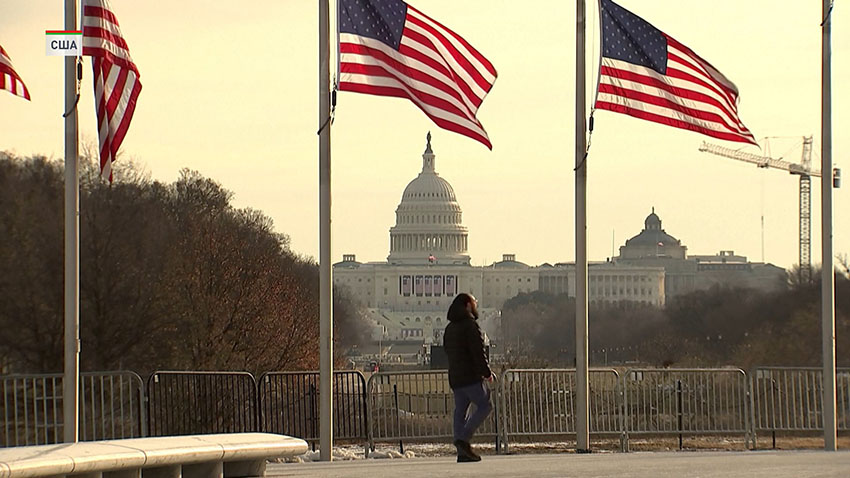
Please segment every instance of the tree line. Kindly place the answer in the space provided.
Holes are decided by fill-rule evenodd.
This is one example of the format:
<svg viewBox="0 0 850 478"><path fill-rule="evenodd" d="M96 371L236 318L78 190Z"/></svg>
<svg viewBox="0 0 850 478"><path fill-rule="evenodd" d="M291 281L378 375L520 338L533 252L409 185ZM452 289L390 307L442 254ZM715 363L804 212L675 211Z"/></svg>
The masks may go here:
<svg viewBox="0 0 850 478"><path fill-rule="evenodd" d="M792 366L820 366L822 359L820 305L820 284L795 282L791 271L788 290L772 292L718 286L675 297L662 308L636 304L591 306L589 310L589 358L592 365L645 364L663 367L735 365L745 367L757 365ZM564 294L554 295L538 291L520 294L505 303L502 313L502 352L506 353L509 366L539 367L554 366L572 367L575 359L575 300ZM850 366L850 272L844 259L836 273L836 358L839 366Z"/></svg>
<svg viewBox="0 0 850 478"><path fill-rule="evenodd" d="M173 184L152 180L132 163L120 162L112 185L99 179L93 161L83 160L81 165L80 194L80 306L81 370L130 370L145 374L157 369L262 371L316 369L318 365L318 267L314 260L291 251L288 236L275 232L271 219L255 209L233 207L233 194L216 182L186 169ZM0 359L5 372L61 372L63 365L64 333L64 170L62 162L37 156L22 157L0 152ZM367 330L361 314L345 291L334 291L335 340L339 357L346 347L362 342Z"/></svg>

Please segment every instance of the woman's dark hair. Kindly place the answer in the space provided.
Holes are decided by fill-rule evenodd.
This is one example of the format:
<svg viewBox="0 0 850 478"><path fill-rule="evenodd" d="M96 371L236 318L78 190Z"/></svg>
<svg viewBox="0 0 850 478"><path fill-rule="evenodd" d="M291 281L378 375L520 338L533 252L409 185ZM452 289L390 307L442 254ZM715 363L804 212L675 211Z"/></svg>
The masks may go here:
<svg viewBox="0 0 850 478"><path fill-rule="evenodd" d="M447 316L448 320L453 321L460 317L468 316L469 314L466 308L468 303L472 302L473 298L469 293L460 293L455 298L448 309Z"/></svg>

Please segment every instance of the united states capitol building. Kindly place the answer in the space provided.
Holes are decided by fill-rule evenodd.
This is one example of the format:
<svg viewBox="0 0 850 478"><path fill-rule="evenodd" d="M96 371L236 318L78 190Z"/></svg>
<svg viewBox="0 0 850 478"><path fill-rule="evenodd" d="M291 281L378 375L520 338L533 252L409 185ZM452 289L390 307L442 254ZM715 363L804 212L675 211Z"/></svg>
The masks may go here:
<svg viewBox="0 0 850 478"><path fill-rule="evenodd" d="M469 292L478 299L482 326L491 338L499 335L500 311L505 302L518 294L536 291L575 296L575 263L549 263L533 266L520 262L514 254L504 254L501 261L485 266L471 266L469 252L469 231L462 223L462 210L451 184L438 174L429 135L422 161L422 171L405 188L396 211L396 223L390 230L390 250L386 262L358 262L355 254L345 254L342 261L333 265L334 285L348 289L354 299L365 309L369 319L375 326L374 338L389 341L406 341L420 345L440 342L446 322L445 314L455 295L460 292ZM726 250L712 256L688 256L686 246L662 229L661 220L653 211L644 221L644 229L620 247L619 256L605 261L589 263L588 293L591 306L604 304L627 307L640 305L662 307L674 296L720 284L765 289L782 288L786 277L784 269L768 264L747 262L747 258Z"/></svg>

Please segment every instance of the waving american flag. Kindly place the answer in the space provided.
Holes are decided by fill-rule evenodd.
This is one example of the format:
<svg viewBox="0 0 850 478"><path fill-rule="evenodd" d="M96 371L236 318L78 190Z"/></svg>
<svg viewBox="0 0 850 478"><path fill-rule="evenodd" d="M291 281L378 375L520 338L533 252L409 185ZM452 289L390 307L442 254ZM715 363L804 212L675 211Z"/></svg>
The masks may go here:
<svg viewBox="0 0 850 478"><path fill-rule="evenodd" d="M602 61L596 107L679 128L690 130L724 140L756 144L754 137L740 119L737 112L738 91L735 85L710 64L684 45L654 27L649 23L610 0L602 0Z"/></svg>
<svg viewBox="0 0 850 478"><path fill-rule="evenodd" d="M93 56L94 88L98 127L101 176L112 181L112 165L129 127L136 105L136 101L142 88L137 67L130 57L128 48L119 28L118 22L106 0L84 0L82 20L83 30L83 55Z"/></svg>
<svg viewBox="0 0 850 478"><path fill-rule="evenodd" d="M14 95L30 100L30 95L25 85L17 73L12 65L11 60L5 50L0 45L0 89L8 91Z"/></svg>
<svg viewBox="0 0 850 478"><path fill-rule="evenodd" d="M440 127L472 138L493 149L486 132L476 116L477 111L496 79L496 70L488 60L457 34L400 0L341 0L339 5L340 38L339 42L340 68L339 89L343 90L383 96L408 98Z"/></svg>

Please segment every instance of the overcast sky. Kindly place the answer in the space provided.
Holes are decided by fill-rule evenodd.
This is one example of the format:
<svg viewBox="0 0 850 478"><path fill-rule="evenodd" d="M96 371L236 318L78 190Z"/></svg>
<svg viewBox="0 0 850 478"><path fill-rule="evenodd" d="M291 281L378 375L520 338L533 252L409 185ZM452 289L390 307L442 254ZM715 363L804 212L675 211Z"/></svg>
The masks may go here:
<svg viewBox="0 0 850 478"><path fill-rule="evenodd" d="M575 6L571 1L421 0L410 3L463 36L495 65L499 78L478 114L493 144L493 151L465 137L436 128L410 101L340 92L333 132L333 258L355 252L359 261L386 259L389 233L404 186L420 172L426 132L432 130L437 172L453 185L463 212L473 264L490 263L511 252L528 264L574 260L574 213L573 138ZM306 0L259 0L247 2L208 0L157 1L110 0L141 76L143 90L123 149L156 179L173 182L182 168L196 169L234 192L236 206L258 208L273 218L278 231L289 235L295 252L318 256L317 2ZM640 229L653 206L668 233L680 239L691 254L709 254L728 249L757 261L762 259L762 215L764 219L764 260L786 267L798 261L798 179L779 170L767 170L698 152L700 143L711 138L601 110L596 116L589 166L588 221L589 259L602 260ZM769 153L798 162L802 135L815 135L813 162L820 163L820 1L732 0L621 0L620 4L698 52L739 86L740 116L757 138L772 137ZM63 28L62 2L55 0L0 0L0 41L30 90L32 103L0 91L0 149L21 155L42 154L59 158L63 153L63 61L45 55L44 30ZM848 169L850 153L850 55L850 14L839 1L833 13L833 158L837 165ZM850 185L834 192L834 245L836 253L850 253ZM83 141L96 142L90 63L86 62L79 118ZM813 180L812 258L821 262L820 179ZM595 3L590 3L588 49L589 65L596 65L599 27Z"/></svg>

